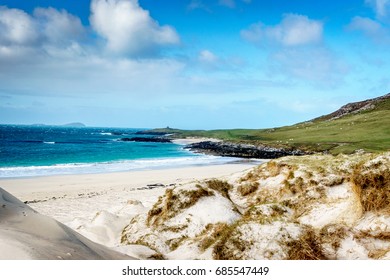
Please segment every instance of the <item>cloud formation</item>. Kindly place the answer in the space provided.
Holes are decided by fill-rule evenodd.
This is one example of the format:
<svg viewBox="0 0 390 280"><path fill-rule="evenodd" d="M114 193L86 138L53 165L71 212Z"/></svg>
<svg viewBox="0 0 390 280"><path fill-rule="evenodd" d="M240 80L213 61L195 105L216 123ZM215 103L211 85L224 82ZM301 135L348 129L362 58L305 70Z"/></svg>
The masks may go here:
<svg viewBox="0 0 390 280"><path fill-rule="evenodd" d="M33 18L23 11L16 9L9 9L5 7L0 7L0 43L2 46L23 45L29 45L34 43L38 40L39 36L38 32L37 25Z"/></svg>
<svg viewBox="0 0 390 280"><path fill-rule="evenodd" d="M36 26L40 29L41 35L48 41L55 44L60 44L67 43L80 40L86 31L82 24L80 19L64 10L59 11L53 8L36 8L33 13L36 22Z"/></svg>
<svg viewBox="0 0 390 280"><path fill-rule="evenodd" d="M208 50L202 50L199 54L198 58L200 62L208 64L213 64L217 62L218 62L219 58L212 52Z"/></svg>
<svg viewBox="0 0 390 280"><path fill-rule="evenodd" d="M387 16L390 10L390 0L365 0L365 3L369 5L373 8L375 12L377 17L382 18Z"/></svg>
<svg viewBox="0 0 390 280"><path fill-rule="evenodd" d="M323 32L323 24L321 21L309 19L307 16L294 14L285 14L280 24L273 26L267 26L260 22L252 25L247 29L241 31L242 38L258 45L263 45L268 43L277 44L287 47L291 47L298 46L316 44L322 42Z"/></svg>
<svg viewBox="0 0 390 280"><path fill-rule="evenodd" d="M367 37L377 44L386 44L390 43L390 33L388 28L380 22L366 17L355 16L351 21L346 27L346 30L351 31L357 31L363 33Z"/></svg>
<svg viewBox="0 0 390 280"><path fill-rule="evenodd" d="M272 53L269 58L270 62L270 72L272 75L279 74L288 78L293 77L307 81L317 86L319 85L325 88L331 88L339 85L343 78L349 71L349 67L339 59L329 50L325 48L310 48L303 51L299 49L286 49Z"/></svg>
<svg viewBox="0 0 390 280"><path fill-rule="evenodd" d="M132 56L145 56L158 52L159 47L164 46L175 45L180 42L179 36L172 26L162 26L150 16L149 12L141 8L137 0L93 0L91 3L91 13L90 20L92 27L99 35L105 39L107 43L106 47L109 52L121 55L125 54Z"/></svg>
<svg viewBox="0 0 390 280"><path fill-rule="evenodd" d="M219 0L219 5L224 6L230 8L235 8L236 6L236 4L234 0Z"/></svg>

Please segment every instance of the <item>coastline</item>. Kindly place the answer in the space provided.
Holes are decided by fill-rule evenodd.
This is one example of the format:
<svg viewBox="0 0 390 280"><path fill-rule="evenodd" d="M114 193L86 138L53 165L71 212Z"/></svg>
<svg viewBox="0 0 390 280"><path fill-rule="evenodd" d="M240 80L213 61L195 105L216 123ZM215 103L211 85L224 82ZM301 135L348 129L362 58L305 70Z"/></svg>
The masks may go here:
<svg viewBox="0 0 390 280"><path fill-rule="evenodd" d="M205 166L226 164L237 161L237 157L225 157L203 153L194 152L184 148L188 145L206 141L217 142L220 140L208 138L184 138L180 139L169 140L173 144L177 145L177 150L182 150L185 152L175 156L169 155L165 157L158 156L154 157L142 157L131 159L117 159L104 161L79 161L59 163L54 162L46 165L34 165L6 166L0 167L0 179L28 178L33 177L55 176L62 175L87 174L96 174L120 172L137 171L156 169L170 169L178 167Z"/></svg>
<svg viewBox="0 0 390 280"><path fill-rule="evenodd" d="M92 241L134 258L145 259L153 256L156 252L145 246L133 245L123 246L120 241L121 232L131 219L140 214L147 212L165 192L169 188L177 187L211 178L228 179L235 175L239 176L253 167L253 164L243 163L187 167L137 171L94 174L86 174L51 176L24 178L0 179L0 187L14 196L38 213L55 219ZM20 259L25 259L30 257L22 255ZM10 254L7 250L6 255Z"/></svg>
<svg viewBox="0 0 390 280"><path fill-rule="evenodd" d="M111 192L111 194L124 192L149 191L159 189L163 192L166 186L170 186L184 184L193 181L211 178L229 177L231 175L238 172L243 172L254 167L253 163L240 162L233 164L229 164L198 166L170 168L136 171L90 174L58 175L33 177L9 178L0 178L0 186L20 199L24 201L31 201L35 200L44 201L58 201L65 197L79 196L83 196L89 193L102 193ZM52 212L42 214L54 214ZM152 186L165 186L163 187L154 187Z"/></svg>

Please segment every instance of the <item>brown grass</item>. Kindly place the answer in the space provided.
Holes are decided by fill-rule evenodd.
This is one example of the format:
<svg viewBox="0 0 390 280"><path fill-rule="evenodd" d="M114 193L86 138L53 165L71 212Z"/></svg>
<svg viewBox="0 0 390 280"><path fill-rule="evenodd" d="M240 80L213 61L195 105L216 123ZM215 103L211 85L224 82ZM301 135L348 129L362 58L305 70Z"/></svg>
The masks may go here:
<svg viewBox="0 0 390 280"><path fill-rule="evenodd" d="M331 245L334 250L336 250L340 247L341 243L342 240L346 238L347 233L347 229L342 225L335 224L331 224L324 227L320 230L319 237L321 241L321 243L326 243Z"/></svg>
<svg viewBox="0 0 390 280"><path fill-rule="evenodd" d="M381 249L373 250L369 252L368 257L374 259L380 259L384 257L389 251L390 253L390 248L386 248L388 249Z"/></svg>
<svg viewBox="0 0 390 280"><path fill-rule="evenodd" d="M213 244L221 237L228 227L229 226L225 223L218 223L214 224L208 224L205 228L200 235L205 237L201 239L199 243L199 247L203 252L207 249Z"/></svg>
<svg viewBox="0 0 390 280"><path fill-rule="evenodd" d="M238 187L238 192L243 196L247 196L257 191L259 187L259 183L257 182L252 182L248 183L242 184Z"/></svg>
<svg viewBox="0 0 390 280"><path fill-rule="evenodd" d="M383 211L390 214L390 168L387 168L379 173L378 170L372 169L366 170L363 165L358 165L354 170L351 176L351 180L355 186L355 190L360 197L364 212L365 211L372 211L376 212Z"/></svg>
<svg viewBox="0 0 390 280"><path fill-rule="evenodd" d="M385 241L390 241L390 232L386 231L378 232L377 233L368 231L359 231L353 236L357 239L373 238L378 239Z"/></svg>
<svg viewBox="0 0 390 280"><path fill-rule="evenodd" d="M281 166L275 161L270 161L266 164L266 168L269 173L269 175L270 177L274 177L280 174L281 168Z"/></svg>
<svg viewBox="0 0 390 280"><path fill-rule="evenodd" d="M288 255L287 259L292 260L325 260L326 258L322 251L321 244L317 235L313 228L307 227L299 237L299 239L287 242L288 249Z"/></svg>
<svg viewBox="0 0 390 280"><path fill-rule="evenodd" d="M166 244L168 245L171 251L173 251L177 249L181 244L181 243L187 239L188 239L188 236L184 235L179 238L175 238L173 239L167 240Z"/></svg>
<svg viewBox="0 0 390 280"><path fill-rule="evenodd" d="M231 186L228 182L215 179L210 180L206 181L206 185L210 188L222 194L222 195L230 200L229 192L232 188L232 184Z"/></svg>
<svg viewBox="0 0 390 280"><path fill-rule="evenodd" d="M219 240L215 244L213 251L213 256L215 260L234 260L239 258L234 254L235 249L239 249L241 252L245 250L247 244L239 238L240 235L237 229L240 223L238 221L225 228L220 232L220 236Z"/></svg>
<svg viewBox="0 0 390 280"><path fill-rule="evenodd" d="M166 260L164 256L160 253L157 253L152 255L147 259L150 260Z"/></svg>
<svg viewBox="0 0 390 280"><path fill-rule="evenodd" d="M148 213L147 220L147 224L148 226L152 225L156 226L169 219L175 216L179 212L194 205L203 197L212 196L214 192L204 189L201 185L196 185L196 189L190 190L179 190L167 189L164 196L160 197L157 202Z"/></svg>

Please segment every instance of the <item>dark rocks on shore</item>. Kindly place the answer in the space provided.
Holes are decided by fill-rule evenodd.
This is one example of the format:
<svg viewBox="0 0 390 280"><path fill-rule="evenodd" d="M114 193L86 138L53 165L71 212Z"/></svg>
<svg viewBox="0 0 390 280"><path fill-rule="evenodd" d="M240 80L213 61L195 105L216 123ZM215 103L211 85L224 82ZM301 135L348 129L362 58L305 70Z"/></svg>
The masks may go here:
<svg viewBox="0 0 390 280"><path fill-rule="evenodd" d="M162 143L171 143L171 140L169 139L164 138L150 137L133 137L131 138L121 138L120 141L129 142L145 142Z"/></svg>
<svg viewBox="0 0 390 280"><path fill-rule="evenodd" d="M167 134L166 132L162 132L150 131L138 131L134 134L141 135L150 135L159 136L163 136Z"/></svg>
<svg viewBox="0 0 390 280"><path fill-rule="evenodd" d="M296 155L303 155L307 153L299 150L288 149L282 148L277 148L265 146L258 146L243 144L239 144L224 142L219 142L205 141L203 142L195 143L184 146L187 149L194 152L203 153L213 155L233 157L248 158L271 159L277 158L285 156Z"/></svg>

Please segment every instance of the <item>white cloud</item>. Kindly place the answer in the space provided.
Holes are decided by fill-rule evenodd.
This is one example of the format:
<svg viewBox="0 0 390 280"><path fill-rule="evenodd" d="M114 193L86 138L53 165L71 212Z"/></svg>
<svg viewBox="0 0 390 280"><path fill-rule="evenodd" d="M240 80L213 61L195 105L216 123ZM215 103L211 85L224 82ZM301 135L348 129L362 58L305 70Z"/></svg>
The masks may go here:
<svg viewBox="0 0 390 280"><path fill-rule="evenodd" d="M290 47L314 44L320 43L322 41L323 31L323 24L321 21L309 19L306 15L286 14L280 24L273 26L267 26L261 23L253 24L247 29L241 31L241 36L247 41L261 45L270 42L279 44L283 46Z"/></svg>
<svg viewBox="0 0 390 280"><path fill-rule="evenodd" d="M36 24L32 18L28 14L21 10L15 9L9 9L5 7L0 7L0 45L26 45L31 44L37 41L39 36Z"/></svg>
<svg viewBox="0 0 390 280"><path fill-rule="evenodd" d="M270 63L270 75L281 75L290 79L295 78L310 82L314 85L326 88L331 88L339 85L342 81L344 76L348 73L349 69L348 65L343 62L339 59L330 51L325 48L308 48L306 49L286 49L274 53L269 57Z"/></svg>
<svg viewBox="0 0 390 280"><path fill-rule="evenodd" d="M358 30L363 32L367 35L372 36L374 36L381 32L382 28L382 25L378 22L369 18L357 16L351 20L351 23L346 27L350 30Z"/></svg>
<svg viewBox="0 0 390 280"><path fill-rule="evenodd" d="M347 30L352 31L360 31L366 36L370 38L376 43L389 43L390 41L390 35L388 31L380 22L364 17L357 16L352 19L350 23L346 28Z"/></svg>
<svg viewBox="0 0 390 280"><path fill-rule="evenodd" d="M390 0L365 0L365 3L371 6L374 10L378 18L379 17L385 17L387 16L390 9Z"/></svg>
<svg viewBox="0 0 390 280"><path fill-rule="evenodd" d="M118 54L128 54L134 56L142 56L157 52L161 46L174 45L180 42L179 36L173 28L169 26L162 26L150 16L149 12L140 7L137 0L93 0L91 3L91 12L90 21L93 28L98 34L107 40L107 48L110 52Z"/></svg>
<svg viewBox="0 0 390 280"><path fill-rule="evenodd" d="M81 38L85 31L80 19L77 17L70 14L66 10L59 11L55 9L51 8L43 9L45 8L38 8L34 10L34 15L40 27L42 33L49 42L56 43L61 43L75 41Z"/></svg>
<svg viewBox="0 0 390 280"><path fill-rule="evenodd" d="M217 62L218 62L219 59L218 58L214 53L208 50L202 50L199 54L198 58L200 62L204 63L213 64Z"/></svg>
<svg viewBox="0 0 390 280"><path fill-rule="evenodd" d="M352 19L352 20L350 24L348 25L348 29L353 30L359 30L364 32L367 34L377 34L382 28L381 24L378 22L369 18L357 16Z"/></svg>
<svg viewBox="0 0 390 280"><path fill-rule="evenodd" d="M0 61L9 61L14 60L23 61L27 63L34 60L37 56L58 53L69 52L70 49L81 48L78 42L82 37L86 31L79 18L70 14L63 10L61 11L51 8L36 8L32 16L21 10L17 9L10 9L6 7L0 7ZM8 65L8 67L13 67L13 65Z"/></svg>
<svg viewBox="0 0 390 280"><path fill-rule="evenodd" d="M207 6L200 0L193 0L187 5L187 9L189 10L193 10L200 9L204 10L208 12L211 12L211 9Z"/></svg>
<svg viewBox="0 0 390 280"><path fill-rule="evenodd" d="M236 4L234 0L219 0L219 5L220 5L230 8L235 8Z"/></svg>

